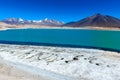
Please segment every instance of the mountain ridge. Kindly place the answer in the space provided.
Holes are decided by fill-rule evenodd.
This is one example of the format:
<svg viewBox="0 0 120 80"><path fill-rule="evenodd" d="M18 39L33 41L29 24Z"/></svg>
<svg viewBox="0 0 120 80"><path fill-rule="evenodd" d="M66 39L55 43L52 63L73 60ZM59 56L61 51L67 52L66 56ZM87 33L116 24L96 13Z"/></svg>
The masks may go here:
<svg viewBox="0 0 120 80"><path fill-rule="evenodd" d="M22 28L22 25L26 25L30 26L31 25L39 27L40 26L54 26L58 27L56 26L61 27L79 27L77 28L82 27L80 28L88 27L93 28L97 27L102 28L109 28L107 29L112 28L120 28L120 19L118 19L118 18L107 15L103 15L103 14L98 13L96 14L95 14L91 16L85 18L78 21L77 21L66 23L52 19L44 18L46 19L38 20L27 20L20 18L7 18L0 21L1 22L5 23L8 25L6 26L11 25L16 25L16 27L19 25L21 25Z"/></svg>
<svg viewBox="0 0 120 80"><path fill-rule="evenodd" d="M7 18L0 21L1 22L3 22L9 24L18 24L16 25L23 24L28 24L41 25L45 25L48 26L46 25L51 26L59 26L64 24L64 22L59 21L51 19L46 18L42 20L25 20L21 18Z"/></svg>

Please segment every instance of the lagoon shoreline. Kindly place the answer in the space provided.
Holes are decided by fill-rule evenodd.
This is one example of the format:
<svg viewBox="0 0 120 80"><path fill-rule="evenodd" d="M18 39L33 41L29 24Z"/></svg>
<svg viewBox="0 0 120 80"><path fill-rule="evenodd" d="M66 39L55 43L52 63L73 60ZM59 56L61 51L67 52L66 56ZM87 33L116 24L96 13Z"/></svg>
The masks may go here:
<svg viewBox="0 0 120 80"><path fill-rule="evenodd" d="M13 65L18 68L19 68L24 71L25 69L25 72L30 70L30 74L31 73L33 74L37 72L32 71L32 73L31 70L39 71L39 70L41 71L36 74L38 74L44 78L44 76L46 76L45 78L48 78L52 80L81 80L79 79L86 80L118 80L120 79L119 75L120 69L119 70L120 64L119 66L120 58L120 54L116 52L107 51L94 49L76 48L55 47L49 46L40 46L22 45L16 45L0 44L0 55L8 64ZM34 80L38 80L36 79L34 78ZM44 73L44 75L40 75L43 74ZM54 77L51 76L55 75L54 76ZM41 78L37 79L40 80L40 79ZM28 68L29 70L26 69ZM43 72L45 71L45 73ZM24 80L23 78L22 80ZM16 72L16 69L15 70Z"/></svg>
<svg viewBox="0 0 120 80"><path fill-rule="evenodd" d="M30 42L24 42L10 41L1 41L0 39L0 44L4 44L8 45L6 44L11 45L22 45L20 46L24 45L35 46L46 46L47 47L48 46L53 47L57 47L70 48L79 48L92 49L102 50L107 51L116 52L120 53L120 50L116 49L108 48L97 47L83 46L76 45L62 44L56 44L48 43L44 43Z"/></svg>

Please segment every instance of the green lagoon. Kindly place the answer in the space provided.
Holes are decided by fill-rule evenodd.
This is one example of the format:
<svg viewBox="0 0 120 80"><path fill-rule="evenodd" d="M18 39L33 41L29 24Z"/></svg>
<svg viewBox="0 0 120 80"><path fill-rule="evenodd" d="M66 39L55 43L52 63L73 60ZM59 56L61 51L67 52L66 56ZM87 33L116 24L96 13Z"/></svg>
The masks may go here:
<svg viewBox="0 0 120 80"><path fill-rule="evenodd" d="M120 31L106 30L97 30L81 29L9 29L7 30L1 30L0 33L0 43L15 44L27 44L25 45L29 44L34 45L34 44L37 45L51 45L56 46L79 47L94 48L107 49L120 51Z"/></svg>

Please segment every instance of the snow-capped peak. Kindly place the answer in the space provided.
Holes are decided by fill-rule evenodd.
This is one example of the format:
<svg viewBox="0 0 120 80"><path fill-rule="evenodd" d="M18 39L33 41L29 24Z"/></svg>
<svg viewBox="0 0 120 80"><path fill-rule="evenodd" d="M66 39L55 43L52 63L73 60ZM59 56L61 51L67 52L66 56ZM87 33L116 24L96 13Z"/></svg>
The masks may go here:
<svg viewBox="0 0 120 80"><path fill-rule="evenodd" d="M23 22L21 21L25 21L21 18L18 18L18 21Z"/></svg>
<svg viewBox="0 0 120 80"><path fill-rule="evenodd" d="M47 21L50 19L46 18L43 20Z"/></svg>

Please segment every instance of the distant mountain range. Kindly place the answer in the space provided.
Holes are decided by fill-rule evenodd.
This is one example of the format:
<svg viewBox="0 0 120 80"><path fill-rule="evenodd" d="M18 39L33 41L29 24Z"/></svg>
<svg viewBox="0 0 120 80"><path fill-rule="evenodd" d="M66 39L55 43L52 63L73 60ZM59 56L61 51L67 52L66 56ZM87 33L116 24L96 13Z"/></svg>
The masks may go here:
<svg viewBox="0 0 120 80"><path fill-rule="evenodd" d="M45 26L59 26L64 27L64 26L68 27L66 26L73 27L89 27L87 26L92 27L109 27L107 28L111 27L120 28L120 19L107 15L98 14L94 14L96 15L93 15L89 17L83 19L75 22L70 22L65 24L64 22L59 21L52 19L48 19L48 18L41 20L25 20L21 18L8 18L0 21L1 22L8 24L12 24L13 26L13 24L17 25L21 24L20 25L22 24L23 26L24 24L31 25L37 25L42 26L40 25Z"/></svg>
<svg viewBox="0 0 120 80"><path fill-rule="evenodd" d="M0 21L8 24L18 24L16 25L22 24L26 24L39 25L53 26L59 26L64 24L65 23L55 20L46 18L42 20L25 20L21 18L8 18Z"/></svg>
<svg viewBox="0 0 120 80"><path fill-rule="evenodd" d="M92 26L90 27L120 27L120 19L107 15L97 14L94 15L86 18L85 18L79 21L67 23L68 24L64 24L64 26L78 27Z"/></svg>

